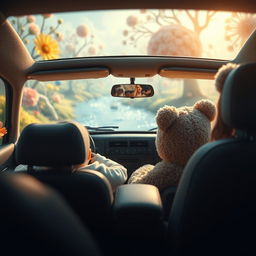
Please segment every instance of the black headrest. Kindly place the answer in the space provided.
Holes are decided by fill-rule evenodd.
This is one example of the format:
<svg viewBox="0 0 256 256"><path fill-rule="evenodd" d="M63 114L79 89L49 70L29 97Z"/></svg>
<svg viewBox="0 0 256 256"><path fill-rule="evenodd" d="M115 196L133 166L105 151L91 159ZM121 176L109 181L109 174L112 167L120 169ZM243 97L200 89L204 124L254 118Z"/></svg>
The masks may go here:
<svg viewBox="0 0 256 256"><path fill-rule="evenodd" d="M242 65L235 69L231 71L226 80L224 86L222 93L221 108L221 112L223 120L226 124L236 129L248 131L252 131L256 130L256 68L256 64L252 63L248 64Z"/></svg>
<svg viewBox="0 0 256 256"><path fill-rule="evenodd" d="M64 123L50 124L31 124L25 127L22 132L17 143L15 155L17 163L21 164L41 166L69 166L82 163L85 161L86 155L86 145L89 145L88 134L85 128L81 124L73 122L62 122Z"/></svg>

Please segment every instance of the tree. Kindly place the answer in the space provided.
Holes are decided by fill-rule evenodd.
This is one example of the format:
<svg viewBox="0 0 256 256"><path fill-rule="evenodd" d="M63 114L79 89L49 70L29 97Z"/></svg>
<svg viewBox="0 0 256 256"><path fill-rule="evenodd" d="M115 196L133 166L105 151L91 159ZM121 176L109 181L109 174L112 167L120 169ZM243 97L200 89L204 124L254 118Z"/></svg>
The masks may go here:
<svg viewBox="0 0 256 256"><path fill-rule="evenodd" d="M209 24L216 12L212 11L207 11L203 12L197 11L192 11L184 10L186 11L172 10L162 10L154 11L140 10L144 17L141 19L134 15L128 16L126 22L129 28L123 31L123 34L127 39L122 43L127 44L129 43L135 47L137 47L138 42L148 37L149 39L147 46L147 54L152 55L187 56L200 57L203 51L202 44L200 40L200 36L203 30L207 28ZM184 80L183 89L183 93L180 99L175 100L176 105L182 105L187 102L191 102L191 99L205 98L199 87L196 80ZM192 29L189 29L182 24L181 17L187 19L187 23L190 22Z"/></svg>

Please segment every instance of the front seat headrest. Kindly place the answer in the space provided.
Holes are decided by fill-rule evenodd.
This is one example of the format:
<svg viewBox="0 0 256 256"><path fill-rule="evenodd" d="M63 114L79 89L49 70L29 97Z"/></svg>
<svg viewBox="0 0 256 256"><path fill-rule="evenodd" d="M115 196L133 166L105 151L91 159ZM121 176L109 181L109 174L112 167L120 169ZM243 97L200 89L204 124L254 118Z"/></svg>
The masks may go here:
<svg viewBox="0 0 256 256"><path fill-rule="evenodd" d="M25 127L20 136L17 144L15 153L16 161L20 164L39 166L69 166L83 163L87 154L89 140L87 131L81 124L74 122L61 122L63 123L51 124L31 124Z"/></svg>
<svg viewBox="0 0 256 256"><path fill-rule="evenodd" d="M249 64L242 65L235 69L231 71L226 80L224 86L222 93L221 106L221 112L224 123L235 129L247 131L254 131L256 128L256 89L256 64L253 63Z"/></svg>

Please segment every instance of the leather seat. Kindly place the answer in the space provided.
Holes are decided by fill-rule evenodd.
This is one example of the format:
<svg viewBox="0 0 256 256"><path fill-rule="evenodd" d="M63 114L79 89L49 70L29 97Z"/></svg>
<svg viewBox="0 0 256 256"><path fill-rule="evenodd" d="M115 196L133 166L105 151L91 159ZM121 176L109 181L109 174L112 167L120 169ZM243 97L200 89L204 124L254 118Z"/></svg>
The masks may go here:
<svg viewBox="0 0 256 256"><path fill-rule="evenodd" d="M18 164L29 166L25 172L32 175L44 183L51 186L61 193L76 213L95 235L104 237L104 234L108 232L108 227L111 223L111 210L113 199L113 194L111 186L106 177L97 171L84 170L76 171L72 171L72 165L83 163L86 155L86 150L85 139L82 131L83 127L79 124L74 122L65 122L54 124L32 124L25 127L20 136L16 146L15 156Z"/></svg>
<svg viewBox="0 0 256 256"><path fill-rule="evenodd" d="M184 171L173 202L168 226L170 239L174 255L256 255L256 249L255 245L256 217L256 99L256 64L247 64L239 67L230 73L224 85L221 106L222 110L221 114L224 122L235 129L236 133L235 137L208 143L195 152L187 164Z"/></svg>
<svg viewBox="0 0 256 256"><path fill-rule="evenodd" d="M25 174L18 174L2 173L0 176L0 230L0 242L3 255L24 255L31 256L37 255L41 256L50 255L59 255L68 256L72 255L79 256L96 256L100 255L99 249L91 235L83 226L78 218L58 193L45 186L34 178Z"/></svg>

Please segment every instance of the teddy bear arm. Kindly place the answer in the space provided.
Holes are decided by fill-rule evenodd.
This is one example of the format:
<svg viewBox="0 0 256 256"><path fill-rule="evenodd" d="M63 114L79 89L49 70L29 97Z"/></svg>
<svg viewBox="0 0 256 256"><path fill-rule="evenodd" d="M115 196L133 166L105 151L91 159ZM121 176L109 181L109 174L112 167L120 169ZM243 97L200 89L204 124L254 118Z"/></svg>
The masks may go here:
<svg viewBox="0 0 256 256"><path fill-rule="evenodd" d="M150 184L156 186L160 191L168 187L175 186L177 186L181 175L182 173L183 167L178 165L165 162L166 161L162 161L158 163L157 163L154 168L141 178L139 183Z"/></svg>
<svg viewBox="0 0 256 256"><path fill-rule="evenodd" d="M145 183L142 181L143 179L154 167L153 165L148 164L146 165L145 165L139 168L133 172L129 179L127 183L129 184L136 183Z"/></svg>

